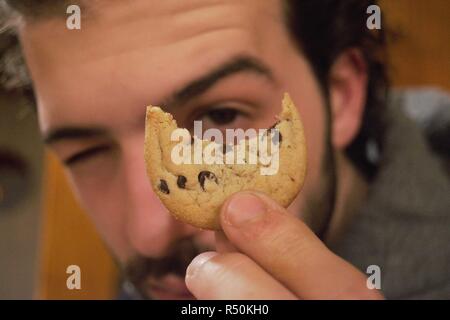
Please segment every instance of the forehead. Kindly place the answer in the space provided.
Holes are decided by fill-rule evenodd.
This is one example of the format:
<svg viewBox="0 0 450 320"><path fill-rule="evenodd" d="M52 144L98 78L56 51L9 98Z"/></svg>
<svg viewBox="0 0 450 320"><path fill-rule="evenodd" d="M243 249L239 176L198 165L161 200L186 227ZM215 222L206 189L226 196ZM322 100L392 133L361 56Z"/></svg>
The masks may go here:
<svg viewBox="0 0 450 320"><path fill-rule="evenodd" d="M81 18L81 30L70 30L66 28L65 17L25 24L20 31L25 53L38 95L38 99L45 102L45 109L40 111L40 117L49 122L56 118L68 121L87 116L93 120L100 115L92 112L92 96L98 108L104 104L112 108L116 105L135 105L144 106L159 101L172 90L216 65L231 55L243 53L260 56L265 49L263 38L274 31L274 24L281 25L280 3L276 0L225 0L221 1L201 0L188 1L168 0L134 0L130 1L96 1ZM61 112L61 108L68 110L76 107L77 113ZM111 95L111 91L123 93L119 95ZM71 105L75 100L77 105Z"/></svg>
<svg viewBox="0 0 450 320"><path fill-rule="evenodd" d="M259 25L264 25L270 18L278 16L278 1L274 0L196 0L192 1L166 0L132 0L127 2L121 1L97 1L92 5L88 6L82 14L82 30L70 30L66 28L65 17L42 20L29 24L24 29L23 38L42 42L42 47L35 43L36 49L46 50L45 54L50 58L56 58L63 61L69 59L85 62L98 58L106 58L108 52L115 54L126 51L162 47L167 46L174 42L182 43L188 47L189 42L210 36L217 32L231 32L243 29L253 29ZM71 50L71 55L58 55L62 51L66 53ZM61 46L61 40L65 40L64 46ZM84 50L79 50L81 45Z"/></svg>

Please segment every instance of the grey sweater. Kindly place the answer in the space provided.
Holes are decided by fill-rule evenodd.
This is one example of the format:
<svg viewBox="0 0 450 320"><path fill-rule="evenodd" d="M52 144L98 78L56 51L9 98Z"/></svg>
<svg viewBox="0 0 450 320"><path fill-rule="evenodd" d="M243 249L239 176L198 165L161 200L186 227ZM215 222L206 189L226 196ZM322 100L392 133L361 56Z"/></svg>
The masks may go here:
<svg viewBox="0 0 450 320"><path fill-rule="evenodd" d="M390 100L388 116L388 127L386 132L384 149L379 161L379 172L370 187L368 201L349 225L342 238L331 248L334 252L365 272L369 265L378 265L381 270L381 290L387 299L450 299L450 181L446 168L449 160L444 153L440 156L430 148L432 144L426 139L426 130L421 130L419 124L426 125L432 113L426 112L436 108L435 101L448 101L447 105L441 105L438 109L448 115L450 108L450 99L437 99L427 91L422 93L434 98L421 99L419 94L412 100L410 92L392 95ZM412 120L407 115L422 115L418 122ZM411 104L420 100L423 106L417 108ZM417 109L426 111L418 113Z"/></svg>

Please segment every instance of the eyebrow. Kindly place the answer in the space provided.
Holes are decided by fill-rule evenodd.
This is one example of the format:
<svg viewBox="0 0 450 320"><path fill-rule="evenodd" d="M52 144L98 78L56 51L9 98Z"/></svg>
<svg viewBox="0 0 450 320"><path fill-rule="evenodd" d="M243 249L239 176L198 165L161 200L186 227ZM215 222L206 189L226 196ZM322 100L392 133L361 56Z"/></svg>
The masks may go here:
<svg viewBox="0 0 450 320"><path fill-rule="evenodd" d="M243 72L251 72L265 77L274 82L273 75L269 68L260 60L248 55L237 55L225 62L206 74L190 82L182 88L178 90L168 98L164 99L161 103L157 105L169 108L184 104L207 91L220 81L232 75ZM49 130L45 135L43 140L45 144L53 144L65 140L69 140L86 139L107 136L108 132L106 129L94 127L84 127L68 126Z"/></svg>
<svg viewBox="0 0 450 320"><path fill-rule="evenodd" d="M90 138L94 138L98 137L107 136L107 130L101 128L93 127L72 127L63 127L54 129L49 131L49 133L45 134L43 141L47 144L52 144L58 142L62 140L74 140L83 138L87 139Z"/></svg>
<svg viewBox="0 0 450 320"><path fill-rule="evenodd" d="M272 71L261 61L248 55L237 55L225 62L206 74L192 81L182 88L177 91L168 99L164 99L160 106L169 107L173 107L181 105L204 93L220 81L232 75L243 72L251 72L265 77L274 82Z"/></svg>

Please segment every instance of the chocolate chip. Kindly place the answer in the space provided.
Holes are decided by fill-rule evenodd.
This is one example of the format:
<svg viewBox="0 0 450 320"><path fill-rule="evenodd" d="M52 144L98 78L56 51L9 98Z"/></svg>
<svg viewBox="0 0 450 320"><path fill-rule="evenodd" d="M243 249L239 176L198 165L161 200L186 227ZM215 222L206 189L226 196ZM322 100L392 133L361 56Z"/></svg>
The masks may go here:
<svg viewBox="0 0 450 320"><path fill-rule="evenodd" d="M213 173L209 171L201 171L198 176L198 180L202 189L205 190L204 186L205 182L205 179L212 180L214 180L217 184L218 182L218 180L214 173Z"/></svg>
<svg viewBox="0 0 450 320"><path fill-rule="evenodd" d="M171 193L169 189L166 181L162 179L160 179L160 183L158 187L161 192L167 194Z"/></svg>
<svg viewBox="0 0 450 320"><path fill-rule="evenodd" d="M179 188L185 189L185 185L187 181L187 178L185 176L179 175L181 176L178 176L177 180L177 184Z"/></svg>

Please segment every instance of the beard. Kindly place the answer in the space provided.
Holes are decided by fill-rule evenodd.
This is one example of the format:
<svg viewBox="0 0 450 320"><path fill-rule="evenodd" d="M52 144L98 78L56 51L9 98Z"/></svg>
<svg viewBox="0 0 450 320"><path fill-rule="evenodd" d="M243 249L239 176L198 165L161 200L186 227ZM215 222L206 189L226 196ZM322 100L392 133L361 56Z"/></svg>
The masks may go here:
<svg viewBox="0 0 450 320"><path fill-rule="evenodd" d="M325 94L325 123L324 146L323 155L321 159L321 177L318 186L311 192L304 197L305 201L301 216L316 235L322 240L327 233L335 208L337 188L337 183L336 162L332 144L332 122L331 107L328 96Z"/></svg>
<svg viewBox="0 0 450 320"><path fill-rule="evenodd" d="M305 195L305 201L303 209L302 216L310 229L322 240L327 233L335 207L337 183L337 180L335 168L335 160L330 143L325 146L326 149L322 161L322 176L318 186L309 194Z"/></svg>
<svg viewBox="0 0 450 320"><path fill-rule="evenodd" d="M148 279L160 279L169 275L175 276L184 279L187 267L196 256L205 251L211 250L211 248L199 244L191 237L181 239L171 245L164 257L153 258L142 256L136 256L127 262L124 268L124 276L126 281L133 286L133 288L140 296L140 298L149 299L153 298L148 294L149 290Z"/></svg>

